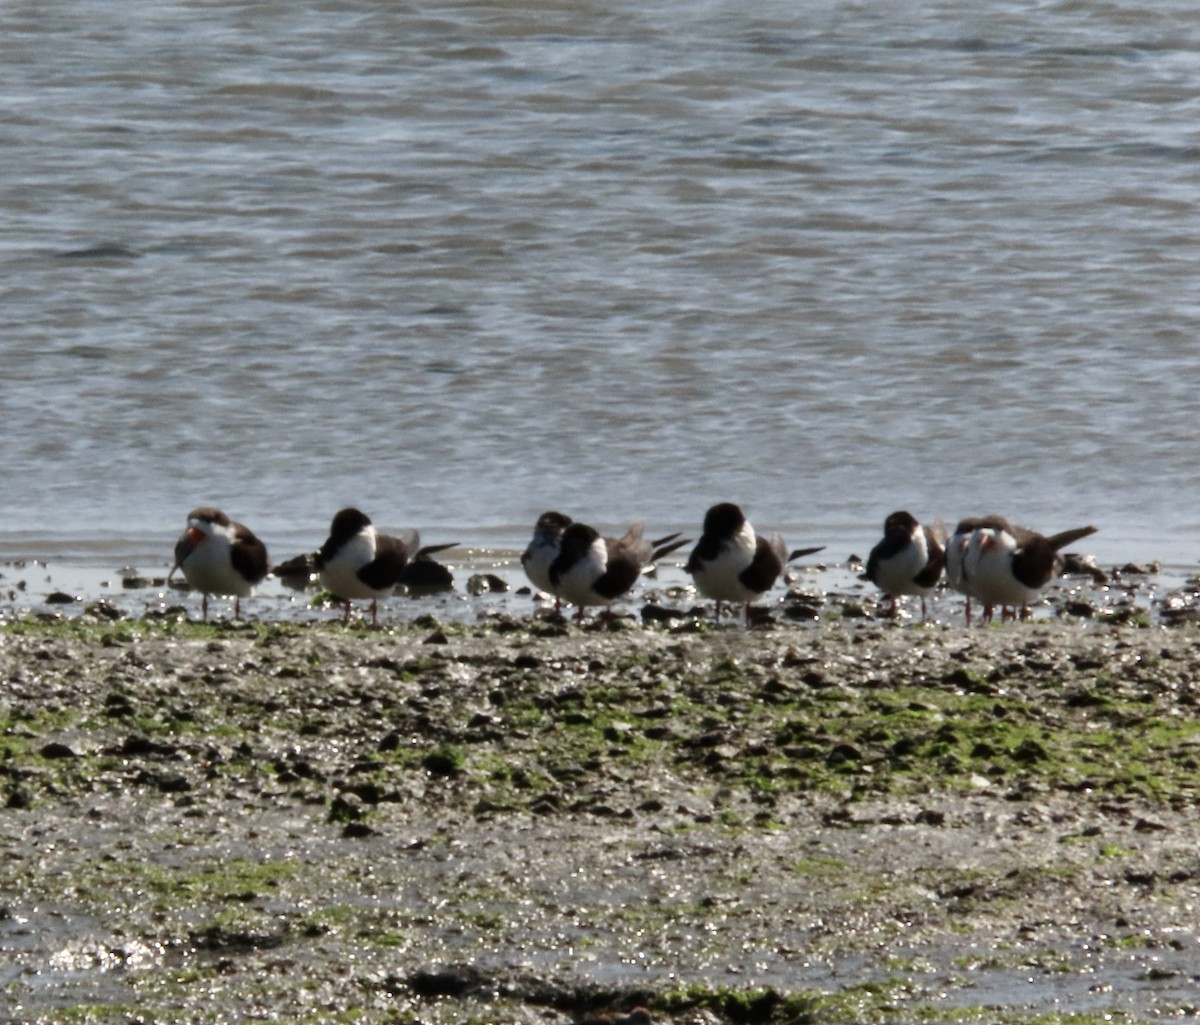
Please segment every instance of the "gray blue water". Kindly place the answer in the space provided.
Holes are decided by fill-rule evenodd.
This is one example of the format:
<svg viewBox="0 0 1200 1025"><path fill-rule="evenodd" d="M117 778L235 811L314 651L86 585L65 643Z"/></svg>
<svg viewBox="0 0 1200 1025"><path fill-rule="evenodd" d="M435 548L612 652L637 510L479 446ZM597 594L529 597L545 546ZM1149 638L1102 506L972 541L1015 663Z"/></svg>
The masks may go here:
<svg viewBox="0 0 1200 1025"><path fill-rule="evenodd" d="M1195 462L1200 324L1200 11L1193 3L713 2L364 3L82 0L74 4L10 3L0 7L0 406L0 553L122 560L169 547L191 506L211 502L254 527L280 558L319 544L337 507L357 503L383 525L500 548L522 544L537 513L551 506L606 527L644 515L654 530L695 529L709 503L732 499L793 542L864 552L894 507L948 520L990 510L1048 532L1093 522L1098 556L1200 563L1200 487Z"/></svg>

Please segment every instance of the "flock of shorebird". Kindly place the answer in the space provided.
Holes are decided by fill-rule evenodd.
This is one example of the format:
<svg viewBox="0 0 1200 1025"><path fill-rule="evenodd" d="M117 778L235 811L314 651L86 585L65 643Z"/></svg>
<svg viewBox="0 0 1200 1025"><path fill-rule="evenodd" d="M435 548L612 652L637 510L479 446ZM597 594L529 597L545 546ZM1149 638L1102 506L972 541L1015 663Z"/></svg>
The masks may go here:
<svg viewBox="0 0 1200 1025"><path fill-rule="evenodd" d="M863 576L890 598L893 616L900 596L919 596L925 619L925 599L945 576L948 585L966 596L966 622L970 626L972 598L982 605L984 622L1000 607L1004 618L1027 618L1029 606L1061 568L1064 547L1097 531L1092 525L1046 536L993 515L963 519L950 534L942 524L922 525L907 511L888 515L882 539L871 549ZM621 538L603 538L596 529L555 511L540 515L531 541L521 557L523 569L535 588L576 607L579 622L588 606L608 607L628 592L647 567L692 541L676 533L654 540L645 539L643 522L635 522ZM276 576L291 576L305 586L313 576L343 603L343 622L348 622L352 600L370 600L372 626L376 625L378 604L401 586L413 586L449 573L429 556L454 544L421 547L416 530L396 537L377 531L368 516L352 506L335 514L328 538L317 552L275 568ZM718 621L724 603L741 604L749 621L751 604L770 591L790 561L824 550L821 546L788 551L780 534L758 535L736 504L720 503L707 510L700 535L684 567L701 595L715 602ZM202 612L206 620L209 594L235 596L235 615L240 615L240 600L271 572L266 547L251 530L212 506L193 509L175 548L171 576L180 569L189 585L203 594Z"/></svg>

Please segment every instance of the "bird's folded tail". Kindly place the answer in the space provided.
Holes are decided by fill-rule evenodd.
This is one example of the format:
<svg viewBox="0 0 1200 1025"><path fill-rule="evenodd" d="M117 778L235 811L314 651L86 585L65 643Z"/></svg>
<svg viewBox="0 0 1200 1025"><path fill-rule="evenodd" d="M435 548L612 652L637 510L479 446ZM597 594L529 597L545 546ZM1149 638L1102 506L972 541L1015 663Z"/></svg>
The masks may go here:
<svg viewBox="0 0 1200 1025"><path fill-rule="evenodd" d="M824 550L826 546L815 546L793 550L788 556L786 561L790 562L802 557L813 554Z"/></svg>
<svg viewBox="0 0 1200 1025"><path fill-rule="evenodd" d="M1098 527L1088 526L1065 531L1055 534L1047 538L1052 548L1057 552L1074 542L1097 532Z"/></svg>
<svg viewBox="0 0 1200 1025"><path fill-rule="evenodd" d="M653 543L653 549L649 562L653 563L658 561L670 553L691 543L691 539L680 537L678 533L670 536Z"/></svg>

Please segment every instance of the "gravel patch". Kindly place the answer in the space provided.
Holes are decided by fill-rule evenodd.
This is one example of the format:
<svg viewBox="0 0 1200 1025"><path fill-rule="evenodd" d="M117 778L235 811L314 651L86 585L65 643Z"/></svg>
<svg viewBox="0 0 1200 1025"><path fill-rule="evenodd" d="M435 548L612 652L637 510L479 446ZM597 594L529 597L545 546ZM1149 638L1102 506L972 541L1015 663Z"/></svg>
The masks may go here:
<svg viewBox="0 0 1200 1025"><path fill-rule="evenodd" d="M645 1007L655 1022L734 1022L1152 1020L1196 1013L1197 957L1200 636L1194 628L1051 620L975 630L855 619L748 629L677 618L647 628L624 619L608 628L495 615L482 624L424 619L376 632L321 623L229 624L79 615L69 620L26 618L0 629L0 986L3 1022L160 1021L568 1022Z"/></svg>

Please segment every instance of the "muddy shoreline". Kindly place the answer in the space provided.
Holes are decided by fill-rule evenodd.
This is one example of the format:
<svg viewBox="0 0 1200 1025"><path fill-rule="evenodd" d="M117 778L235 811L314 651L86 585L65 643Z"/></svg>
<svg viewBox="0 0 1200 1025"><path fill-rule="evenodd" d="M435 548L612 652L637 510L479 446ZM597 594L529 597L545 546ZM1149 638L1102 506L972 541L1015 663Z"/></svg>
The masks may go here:
<svg viewBox="0 0 1200 1025"><path fill-rule="evenodd" d="M979 630L847 620L817 626L584 628L506 617L474 625L424 619L376 633L321 623L217 624L79 616L69 621L22 620L0 628L0 944L7 1022L170 1021L565 1022L646 1005L656 1021L1021 1021L1173 1018L1196 1011L1199 894L1200 634L1193 628L1051 620Z"/></svg>

